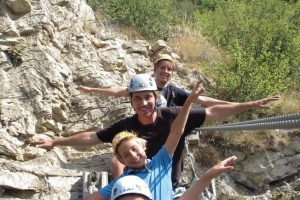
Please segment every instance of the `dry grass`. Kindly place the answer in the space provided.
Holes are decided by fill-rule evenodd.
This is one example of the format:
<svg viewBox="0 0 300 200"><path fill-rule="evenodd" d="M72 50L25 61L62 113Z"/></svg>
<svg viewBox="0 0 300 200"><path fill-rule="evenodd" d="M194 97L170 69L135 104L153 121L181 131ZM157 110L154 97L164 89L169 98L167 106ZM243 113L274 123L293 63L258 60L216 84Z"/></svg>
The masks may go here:
<svg viewBox="0 0 300 200"><path fill-rule="evenodd" d="M277 133L259 132L243 132L243 135L236 137L230 138L233 143L233 145L247 150L251 152L263 151L268 149L272 149L274 150L283 148L287 143L287 138L281 135L275 134Z"/></svg>
<svg viewBox="0 0 300 200"><path fill-rule="evenodd" d="M202 72L202 65L208 64L212 62L224 60L224 54L218 49L207 41L208 40L199 33L199 32L191 30L187 28L182 28L185 30L170 40L170 42L171 46L177 50L181 57L184 62L188 63L187 66L193 68L197 69Z"/></svg>
<svg viewBox="0 0 300 200"><path fill-rule="evenodd" d="M100 12L96 12L95 15L96 19L96 23L97 23L99 27L105 28L106 31L116 33L118 34L118 38L120 35L124 35L124 37L121 36L121 39L135 40L136 39L145 39L134 27L121 24L112 22L112 21L107 20L104 16L102 16Z"/></svg>
<svg viewBox="0 0 300 200"><path fill-rule="evenodd" d="M288 144L289 134L280 133L275 131L258 131L254 132L246 131L241 132L235 132L213 133L206 133L201 135L201 140L209 142L213 146L219 149L224 149L222 150L231 149L237 149L242 151L246 153L250 153L261 152L267 150L278 150L283 148Z"/></svg>
<svg viewBox="0 0 300 200"><path fill-rule="evenodd" d="M194 157L196 162L199 163L204 166L208 166L210 167L214 165L220 161L219 155L218 151L214 148L210 146L203 144L199 146L193 151Z"/></svg>
<svg viewBox="0 0 300 200"><path fill-rule="evenodd" d="M129 40L139 39L143 39L143 37L133 28L135 27L131 27L122 25L111 25L113 30L118 33L122 33L122 34L126 35Z"/></svg>
<svg viewBox="0 0 300 200"><path fill-rule="evenodd" d="M290 91L292 92L287 92L285 93L281 96L279 101L275 102L273 108L272 112L277 113L285 114L290 113L295 113L300 111L300 92L296 91Z"/></svg>

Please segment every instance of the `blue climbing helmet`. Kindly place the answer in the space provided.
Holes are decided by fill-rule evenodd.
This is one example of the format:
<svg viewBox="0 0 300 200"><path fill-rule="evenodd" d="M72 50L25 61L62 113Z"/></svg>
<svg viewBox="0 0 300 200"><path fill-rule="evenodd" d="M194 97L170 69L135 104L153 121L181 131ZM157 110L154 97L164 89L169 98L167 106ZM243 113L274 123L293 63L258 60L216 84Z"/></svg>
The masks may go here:
<svg viewBox="0 0 300 200"><path fill-rule="evenodd" d="M156 91L157 89L156 83L153 77L147 74L138 74L133 76L130 82L130 84L128 88L128 92L130 93L144 91Z"/></svg>

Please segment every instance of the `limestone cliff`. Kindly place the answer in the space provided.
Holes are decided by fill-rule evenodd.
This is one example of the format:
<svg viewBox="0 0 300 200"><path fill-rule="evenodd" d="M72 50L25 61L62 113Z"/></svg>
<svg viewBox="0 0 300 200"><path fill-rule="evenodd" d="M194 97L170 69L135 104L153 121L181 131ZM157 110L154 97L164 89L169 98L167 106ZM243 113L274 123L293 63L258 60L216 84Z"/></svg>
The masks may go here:
<svg viewBox="0 0 300 200"><path fill-rule="evenodd" d="M113 98L79 93L76 89L77 84L98 87L127 86L128 80L133 74L142 73L152 73L152 59L158 52L167 51L173 51L163 41L159 41L152 45L143 40L129 40L123 35L116 33L112 33L96 20L93 12L84 0L0 0L0 134L0 198L11 199L81 199L82 174L84 171L107 170L111 153L110 144L97 145L97 147L83 148L57 147L50 151L43 150L30 145L31 141L71 135L83 131L100 129L126 116L132 112L128 99L124 98ZM239 164L236 179L240 182L256 189L260 190L273 181L280 180L291 175L299 173L299 137L295 137L293 145L283 153L271 152L259 156L263 160L258 160L254 155L244 156L244 164ZM174 74L174 81L186 88L202 75L183 68L179 62L178 73ZM251 171L258 166L262 166L259 170L260 177L252 177L252 173L244 171ZM281 165L287 167L279 173L277 169L282 169ZM287 155L291 156L286 160L282 160Z"/></svg>

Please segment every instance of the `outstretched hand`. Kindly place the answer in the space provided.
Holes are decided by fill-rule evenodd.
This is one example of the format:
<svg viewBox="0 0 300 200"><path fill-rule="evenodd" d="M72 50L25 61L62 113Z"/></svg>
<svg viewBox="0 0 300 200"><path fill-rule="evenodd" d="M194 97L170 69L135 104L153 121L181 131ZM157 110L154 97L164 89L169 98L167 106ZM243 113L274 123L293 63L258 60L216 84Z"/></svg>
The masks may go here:
<svg viewBox="0 0 300 200"><path fill-rule="evenodd" d="M194 102L197 98L198 100L198 98L205 90L202 86L202 80L201 80L197 81L197 82L194 87L193 90L190 95L191 101L192 101Z"/></svg>
<svg viewBox="0 0 300 200"><path fill-rule="evenodd" d="M268 105L266 105L270 102L279 100L279 96L270 96L272 97L268 97L263 99L257 100L252 102L254 107L252 108L257 109L263 109L271 107Z"/></svg>
<svg viewBox="0 0 300 200"><path fill-rule="evenodd" d="M211 168L215 171L217 177L220 174L224 172L228 172L233 170L235 168L231 165L234 165L237 160L237 157L236 156L232 156L220 162Z"/></svg>
<svg viewBox="0 0 300 200"><path fill-rule="evenodd" d="M218 176L224 172L228 172L233 170L234 169L232 165L236 162L237 158L236 156L232 156L220 162L214 166L203 173L199 180L192 184L190 188L188 188L187 192L186 190L183 194L179 199L180 200L198 200L199 198L199 196L205 189L211 181L214 178Z"/></svg>
<svg viewBox="0 0 300 200"><path fill-rule="evenodd" d="M37 147L42 148L49 150L50 150L54 147L53 142L52 140L44 140L40 141L32 142L29 144L34 145Z"/></svg>
<svg viewBox="0 0 300 200"><path fill-rule="evenodd" d="M91 88L89 87L84 86L80 85L76 88L76 89L81 92L83 92L87 93L91 92Z"/></svg>

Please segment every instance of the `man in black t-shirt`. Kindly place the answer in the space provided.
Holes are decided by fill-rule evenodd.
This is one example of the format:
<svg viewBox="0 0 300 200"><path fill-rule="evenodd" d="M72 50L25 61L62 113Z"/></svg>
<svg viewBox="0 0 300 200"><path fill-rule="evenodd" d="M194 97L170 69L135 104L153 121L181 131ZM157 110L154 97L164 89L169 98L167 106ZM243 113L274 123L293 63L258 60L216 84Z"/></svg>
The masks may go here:
<svg viewBox="0 0 300 200"><path fill-rule="evenodd" d="M86 146L98 144L102 142L111 142L113 137L118 133L122 131L134 131L141 137L147 140L147 155L150 159L165 142L172 123L178 114L181 107L161 108L156 109L156 103L157 95L156 93L157 87L153 77L145 74L140 74L133 77L128 88L130 95L131 103L133 108L136 113L132 116L119 121L104 129L94 132L85 132L75 135L69 137L59 138L52 140L46 140L32 143L39 147L49 149L53 148L55 146ZM196 109L192 109L189 115L186 125L184 133L175 151L173 161L172 181L176 184L180 176L181 163L182 153L184 146L184 137L195 128L200 126L205 123L212 121L221 119L244 111L250 109L260 109L267 108L266 103L278 99L272 97L254 101L242 103L237 103L229 105L218 105L207 108Z"/></svg>
<svg viewBox="0 0 300 200"><path fill-rule="evenodd" d="M176 65L175 61L170 55L166 54L159 54L154 62L154 77L158 90L161 94L157 100L157 106L159 107L182 106L189 95L189 93L181 88L169 83L170 81ZM108 96L120 97L129 96L128 88L126 87L96 88L89 87L80 85L76 88L80 91L86 93L93 93L101 95ZM215 105L231 104L234 102L223 101L225 100L220 100L205 96L199 96L196 103L204 107L214 106Z"/></svg>
<svg viewBox="0 0 300 200"><path fill-rule="evenodd" d="M154 79L158 89L160 96L157 98L156 105L158 107L184 106L183 105L189 95L189 93L184 90L169 83L170 80L175 69L175 61L170 55L166 54L159 54L154 62ZM124 96L130 96L129 88L116 87L110 88L94 88L83 86L78 86L78 90L82 92L89 93L94 93L107 96L121 97ZM199 96L196 103L206 107L215 105L232 104L232 102L222 101L224 100L218 100L210 97L204 96ZM116 160L113 160L111 168L113 173L113 178L121 174L122 169ZM176 174L180 174L182 170L183 164L182 156L180 161L182 166L174 168L173 173L177 170ZM174 187L176 187L178 181L176 177L176 180L173 180L174 184ZM161 145L165 143L160 143ZM181 148L181 145L178 146Z"/></svg>
<svg viewBox="0 0 300 200"><path fill-rule="evenodd" d="M146 151L148 158L152 158L164 144L168 136L172 122L173 122L180 111L181 107L174 107L176 106L168 108L160 108L156 110L157 115L154 123L142 124L139 120L137 114L119 121L112 125L106 128L101 130L96 133L99 139L103 142L107 142L111 143L114 136L118 133L125 130L130 132L134 132L138 134L138 136L143 138L147 140L147 147ZM179 142L173 156L173 160L172 181L175 188L180 178L182 168L181 164L182 160L182 155L184 148L185 143L184 139L191 131L197 127L201 126L204 122L205 118L205 109L194 109L190 112L183 136Z"/></svg>

